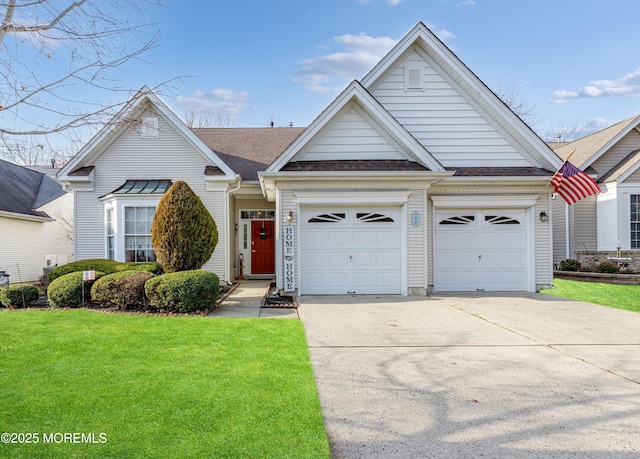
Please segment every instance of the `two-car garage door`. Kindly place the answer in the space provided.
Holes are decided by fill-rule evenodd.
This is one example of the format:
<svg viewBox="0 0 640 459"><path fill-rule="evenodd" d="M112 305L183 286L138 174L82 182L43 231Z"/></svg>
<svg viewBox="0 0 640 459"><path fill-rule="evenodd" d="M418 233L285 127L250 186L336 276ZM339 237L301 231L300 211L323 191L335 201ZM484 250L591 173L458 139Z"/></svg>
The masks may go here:
<svg viewBox="0 0 640 459"><path fill-rule="evenodd" d="M495 210L452 210L436 212L434 226L434 290L439 291L528 291L528 236L526 214L525 210L497 209Z"/></svg>
<svg viewBox="0 0 640 459"><path fill-rule="evenodd" d="M305 294L402 294L402 246L400 208L335 208L310 208L301 210L300 247L300 293Z"/></svg>

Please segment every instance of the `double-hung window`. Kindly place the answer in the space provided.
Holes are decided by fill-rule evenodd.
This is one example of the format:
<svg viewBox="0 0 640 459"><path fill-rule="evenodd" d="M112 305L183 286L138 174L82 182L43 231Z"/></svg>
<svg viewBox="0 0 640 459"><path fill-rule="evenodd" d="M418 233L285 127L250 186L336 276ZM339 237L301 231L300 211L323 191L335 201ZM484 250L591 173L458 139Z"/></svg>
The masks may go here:
<svg viewBox="0 0 640 459"><path fill-rule="evenodd" d="M640 249L640 194L631 194L630 197L630 249Z"/></svg>
<svg viewBox="0 0 640 459"><path fill-rule="evenodd" d="M125 261L130 262L139 262L156 261L151 238L151 228L155 211L155 206L131 206L131 207L124 205L124 237Z"/></svg>

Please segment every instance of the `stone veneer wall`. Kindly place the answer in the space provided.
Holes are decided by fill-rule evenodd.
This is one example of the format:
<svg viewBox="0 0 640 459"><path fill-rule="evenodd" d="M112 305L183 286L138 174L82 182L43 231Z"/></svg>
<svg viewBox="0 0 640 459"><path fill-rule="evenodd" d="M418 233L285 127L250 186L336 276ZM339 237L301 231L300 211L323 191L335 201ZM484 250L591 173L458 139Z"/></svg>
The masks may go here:
<svg viewBox="0 0 640 459"><path fill-rule="evenodd" d="M583 269L595 271L595 267L600 263L607 260L608 257L617 257L617 251L577 251L576 254L577 259L581 264ZM640 273L640 251L620 251L620 258L632 258L627 268L621 270L621 272L636 273Z"/></svg>

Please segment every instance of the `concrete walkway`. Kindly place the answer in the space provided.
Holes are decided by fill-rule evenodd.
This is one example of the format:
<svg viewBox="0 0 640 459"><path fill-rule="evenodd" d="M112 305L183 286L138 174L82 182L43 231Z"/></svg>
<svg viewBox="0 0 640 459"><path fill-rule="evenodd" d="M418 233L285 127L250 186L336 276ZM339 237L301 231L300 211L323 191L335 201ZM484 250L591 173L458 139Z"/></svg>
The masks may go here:
<svg viewBox="0 0 640 459"><path fill-rule="evenodd" d="M298 297L300 317L304 324L333 458L577 458L640 458L640 314L539 294L503 295L473 294L425 298L390 296Z"/></svg>
<svg viewBox="0 0 640 459"><path fill-rule="evenodd" d="M219 307L210 312L206 317L231 318L293 318L298 319L299 317L296 309L282 308L261 308L261 303L263 298L267 293L272 280L240 280L238 285L231 293L228 297L221 302Z"/></svg>

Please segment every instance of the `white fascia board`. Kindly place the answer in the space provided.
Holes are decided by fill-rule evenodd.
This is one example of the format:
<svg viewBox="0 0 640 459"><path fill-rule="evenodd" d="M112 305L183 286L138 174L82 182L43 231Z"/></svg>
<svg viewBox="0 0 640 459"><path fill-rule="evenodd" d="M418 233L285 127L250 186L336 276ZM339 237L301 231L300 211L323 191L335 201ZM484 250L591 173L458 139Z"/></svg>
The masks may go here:
<svg viewBox="0 0 640 459"><path fill-rule="evenodd" d="M435 208L442 209L447 208L451 209L468 208L526 208L533 207L538 201L539 195L527 194L513 194L511 195L432 195L431 199Z"/></svg>
<svg viewBox="0 0 640 459"><path fill-rule="evenodd" d="M608 141L608 142L586 161L582 164L581 169L583 170L591 165L604 154L612 147L632 130L637 129L640 124L640 114L635 119L630 122L627 126L614 137Z"/></svg>
<svg viewBox="0 0 640 459"><path fill-rule="evenodd" d="M183 122L149 87L143 86L140 91L126 103L123 107L74 157L59 171L58 176L63 180L69 180L68 174L81 165L85 159L98 157L118 135L119 131L123 130L124 126L117 121L128 117L132 118L137 111L141 112L144 101L148 101L162 114L193 148L200 152L203 156L217 166L228 176L235 177L235 172L223 161L190 129Z"/></svg>
<svg viewBox="0 0 640 459"><path fill-rule="evenodd" d="M385 182L405 182L410 180L428 183L432 183L441 181L450 177L455 173L451 171L439 172L389 171L344 171L300 172L260 172L261 183L268 181L304 182L311 183L314 181L346 180L350 182L373 181L374 183Z"/></svg>
<svg viewBox="0 0 640 459"><path fill-rule="evenodd" d="M401 191L385 190L383 193L378 191L335 191L315 190L313 191L298 191L293 193L297 203L302 205L333 204L393 204L400 205L408 202L410 191Z"/></svg>
<svg viewBox="0 0 640 459"><path fill-rule="evenodd" d="M532 186L539 185L543 186L548 185L551 187L551 176L547 177L500 177L493 176L489 177L451 177L439 184L441 186L478 185L527 185Z"/></svg>
<svg viewBox="0 0 640 459"><path fill-rule="evenodd" d="M557 169L561 166L562 161L506 104L490 89L440 40L421 22L403 37L398 43L361 81L362 85L368 89L412 46L416 44L432 57L435 55L443 63L447 68L442 69L447 73L451 71L455 75L450 75L453 79L463 81L473 93L462 88L475 100L478 105L488 104L502 119L507 126L501 126L506 132L508 126L514 129L528 144L539 152L541 156L547 160L551 166ZM522 152L530 157L530 153ZM541 163L537 166L545 167ZM501 124L500 120L495 121Z"/></svg>
<svg viewBox="0 0 640 459"><path fill-rule="evenodd" d="M51 222L56 220L49 217L45 217L35 216L17 213L4 211L0 211L0 217L12 218L13 219L32 221L42 223Z"/></svg>
<svg viewBox="0 0 640 459"><path fill-rule="evenodd" d="M359 82L353 81L311 124L268 168L265 172L277 172L283 167L306 145L314 139L331 120L335 118L344 107L353 99L365 109L371 112L380 122L384 123L405 146L409 150L430 169L437 172L442 172L446 169L432 156L426 151L425 147L421 144L394 118L389 113Z"/></svg>

